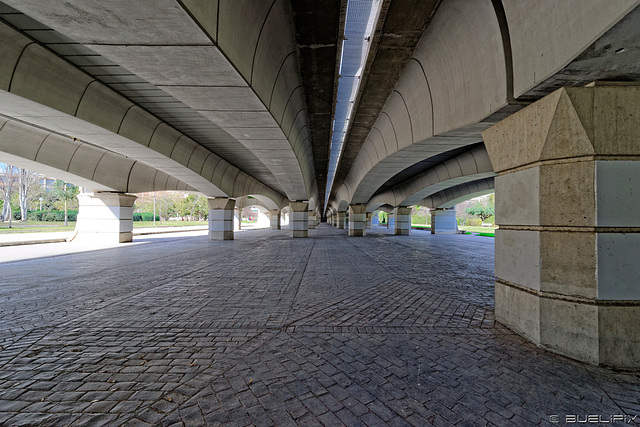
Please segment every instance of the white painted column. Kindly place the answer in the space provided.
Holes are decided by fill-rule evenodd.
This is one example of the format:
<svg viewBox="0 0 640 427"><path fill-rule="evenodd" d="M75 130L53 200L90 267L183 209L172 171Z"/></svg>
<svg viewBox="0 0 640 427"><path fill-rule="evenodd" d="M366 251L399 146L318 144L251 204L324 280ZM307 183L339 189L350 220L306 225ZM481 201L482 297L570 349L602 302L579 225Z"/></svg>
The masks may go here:
<svg viewBox="0 0 640 427"><path fill-rule="evenodd" d="M123 243L132 241L133 217L133 205L137 197L129 194L107 192L96 192L92 193L82 193L77 195L79 203L79 210L76 224L74 241L88 241L100 243Z"/></svg>
<svg viewBox="0 0 640 427"><path fill-rule="evenodd" d="M274 210L270 210L270 226L272 230L280 230L281 228L280 216L281 212L279 209L272 209Z"/></svg>
<svg viewBox="0 0 640 427"><path fill-rule="evenodd" d="M339 212L341 211L337 212L337 228L339 229L343 229L345 228L346 220L346 212Z"/></svg>
<svg viewBox="0 0 640 427"><path fill-rule="evenodd" d="M362 204L349 205L349 215L348 232L348 236L366 236L366 205Z"/></svg>
<svg viewBox="0 0 640 427"><path fill-rule="evenodd" d="M290 201L289 205L290 207L290 236L293 238L304 238L308 237L308 202L304 201Z"/></svg>
<svg viewBox="0 0 640 427"><path fill-rule="evenodd" d="M457 234L458 232L455 206L447 209L439 208L431 210L431 234Z"/></svg>
<svg viewBox="0 0 640 427"><path fill-rule="evenodd" d="M233 230L238 232L241 228L241 209L237 208L234 208L234 216L233 220L234 226Z"/></svg>
<svg viewBox="0 0 640 427"><path fill-rule="evenodd" d="M409 235L411 228L411 217L412 207L401 207L403 206L395 208L395 235Z"/></svg>
<svg viewBox="0 0 640 427"><path fill-rule="evenodd" d="M209 236L210 240L234 240L234 212L235 200L227 198L208 198L209 212Z"/></svg>

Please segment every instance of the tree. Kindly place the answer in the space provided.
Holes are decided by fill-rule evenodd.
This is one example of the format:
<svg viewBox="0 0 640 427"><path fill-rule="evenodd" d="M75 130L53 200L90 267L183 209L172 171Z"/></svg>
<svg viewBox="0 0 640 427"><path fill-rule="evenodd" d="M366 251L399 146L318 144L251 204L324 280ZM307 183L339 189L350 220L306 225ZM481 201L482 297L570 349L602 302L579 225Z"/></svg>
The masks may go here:
<svg viewBox="0 0 640 427"><path fill-rule="evenodd" d="M54 183L53 190L54 195L60 200L64 200L64 212L65 226L68 225L68 220L67 209L68 201L73 200L75 196L79 193L79 188L76 186L57 179Z"/></svg>
<svg viewBox="0 0 640 427"><path fill-rule="evenodd" d="M22 221L26 221L29 203L40 194L41 190L38 185L35 173L22 168L18 168L18 198Z"/></svg>
<svg viewBox="0 0 640 427"><path fill-rule="evenodd" d="M13 167L13 166L0 163L0 192L2 196L2 210L0 213L0 219L3 221L9 220L10 224L12 219L11 200L16 183L17 173L17 168Z"/></svg>
<svg viewBox="0 0 640 427"><path fill-rule="evenodd" d="M477 216L484 222L488 218L495 214L495 210L494 205L487 201L483 202L477 201L470 206L465 209L466 213Z"/></svg>

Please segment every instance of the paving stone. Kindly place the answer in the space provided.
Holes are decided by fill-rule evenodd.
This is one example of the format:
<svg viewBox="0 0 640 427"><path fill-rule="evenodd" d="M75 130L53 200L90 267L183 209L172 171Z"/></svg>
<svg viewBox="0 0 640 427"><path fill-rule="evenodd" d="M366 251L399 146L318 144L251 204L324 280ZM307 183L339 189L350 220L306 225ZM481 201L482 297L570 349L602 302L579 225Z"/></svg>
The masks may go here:
<svg viewBox="0 0 640 427"><path fill-rule="evenodd" d="M357 239L323 224L306 239L288 239L287 230L245 231L229 242L212 242L204 235L186 238L160 238L116 248L0 264L3 285L0 289L0 350L0 424L5 425L402 425L550 425L550 414L640 414L640 378L636 372L620 372L584 365L539 349L495 322L493 307L493 240L472 236L443 236L414 231L411 236L395 236L380 227ZM27 268L33 280L23 279Z"/></svg>

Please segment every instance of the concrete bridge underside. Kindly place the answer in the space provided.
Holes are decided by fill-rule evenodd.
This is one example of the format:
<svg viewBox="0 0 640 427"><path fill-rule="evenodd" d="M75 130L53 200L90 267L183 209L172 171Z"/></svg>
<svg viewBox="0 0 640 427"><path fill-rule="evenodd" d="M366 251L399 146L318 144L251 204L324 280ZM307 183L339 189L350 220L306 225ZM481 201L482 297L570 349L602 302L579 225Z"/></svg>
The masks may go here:
<svg viewBox="0 0 640 427"><path fill-rule="evenodd" d="M496 313L498 320L542 347L589 363L627 368L640 368L640 273L636 259L639 252L640 132L640 11L639 0L580 0L523 2L516 0L381 0L366 42L370 45L337 168L329 175L328 160L342 53L342 34L350 19L348 1L159 0L154 2L1 0L0 17L0 160L80 184L95 194L82 196L78 239L104 237L119 242L131 241L132 192L171 190L198 192L209 199L209 239L233 240L234 210L252 203L270 211L272 230L277 233L283 211L288 213L290 237L306 238L323 216L350 236L366 236L372 210L392 211L396 235L410 234L411 205L424 204L455 227L452 205L495 188L499 229L496 242Z"/></svg>

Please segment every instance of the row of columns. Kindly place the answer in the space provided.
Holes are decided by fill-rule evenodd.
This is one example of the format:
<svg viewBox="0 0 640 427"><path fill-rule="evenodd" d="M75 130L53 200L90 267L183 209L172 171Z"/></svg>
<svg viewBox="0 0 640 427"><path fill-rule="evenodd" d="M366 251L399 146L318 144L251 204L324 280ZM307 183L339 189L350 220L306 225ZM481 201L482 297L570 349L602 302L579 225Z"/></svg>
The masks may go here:
<svg viewBox="0 0 640 427"><path fill-rule="evenodd" d="M94 242L117 243L131 242L133 234L133 206L137 197L133 195L110 192L79 193L79 210L74 241L84 240ZM240 210L235 208L235 200L228 198L209 198L208 202L209 212L209 239L214 240L233 240L235 231L241 230L241 223ZM318 217L314 211L308 211L308 202L295 201L290 203L290 237L308 237L308 229L314 229L318 223ZM276 230L281 229L281 210L275 209L270 211L270 228Z"/></svg>
<svg viewBox="0 0 640 427"><path fill-rule="evenodd" d="M233 199L223 198L208 199L209 207L209 238L212 240L233 240L233 232L234 228L233 213L235 202ZM294 238L303 238L308 237L308 230L316 228L317 222L317 216L314 211L308 211L308 202L304 201L292 201L289 205L290 210L289 214L290 236ZM274 209L270 211L270 228L274 230L281 230L281 210Z"/></svg>
<svg viewBox="0 0 640 427"><path fill-rule="evenodd" d="M366 213L366 205L362 204L349 205L348 211L350 216L347 221L347 212L336 212L328 217L329 225L333 225L340 229L348 228L348 236L366 236L366 229L371 229L372 225L372 213ZM455 207L451 208L439 208L431 211L432 220L431 225L431 234L456 234L458 231ZM389 221L387 225L393 223L396 235L409 235L411 228L411 207L404 207L402 206L395 209L389 216Z"/></svg>
<svg viewBox="0 0 640 427"><path fill-rule="evenodd" d="M107 192L96 192L78 195L80 207L77 228L77 239L89 238L94 241L128 242L132 240L132 231L133 205L136 197L132 195ZM208 198L209 210L209 236L211 240L233 240L234 231L240 230L241 225L240 210L235 208L235 200L227 198ZM349 205L349 221L345 212L338 212L329 217L329 223L340 229L348 229L348 236L366 236L366 229L372 229L372 213L367 213L365 204ZM295 238L308 237L308 230L316 227L319 219L315 211L308 211L308 202L296 201L290 203L290 235ZM457 232L455 209L437 209L432 212L432 233L441 234L452 234ZM398 207L393 213L396 235L409 235L411 227L411 207ZM281 210L275 209L270 211L270 229L281 230Z"/></svg>
<svg viewBox="0 0 640 427"><path fill-rule="evenodd" d="M496 209L501 222L496 235L496 253L495 314L499 321L540 346L586 362L625 368L640 368L640 215L640 137L640 87L606 83L602 86L560 89L483 132L483 138L496 173ZM79 196L81 207L77 224L78 238L93 236L123 242L131 240L134 195L98 192ZM209 199L210 239L233 239L233 199ZM337 212L329 219L331 224L343 229L347 226L351 236L364 236L371 223L363 205L349 206L349 221L347 225L346 212ZM291 203L291 236L305 238L308 234L310 217L307 203L295 201ZM455 210L440 209L432 212L432 233L455 230ZM409 235L411 208L400 207L395 210L395 234ZM272 216L271 227L279 227L279 213Z"/></svg>

